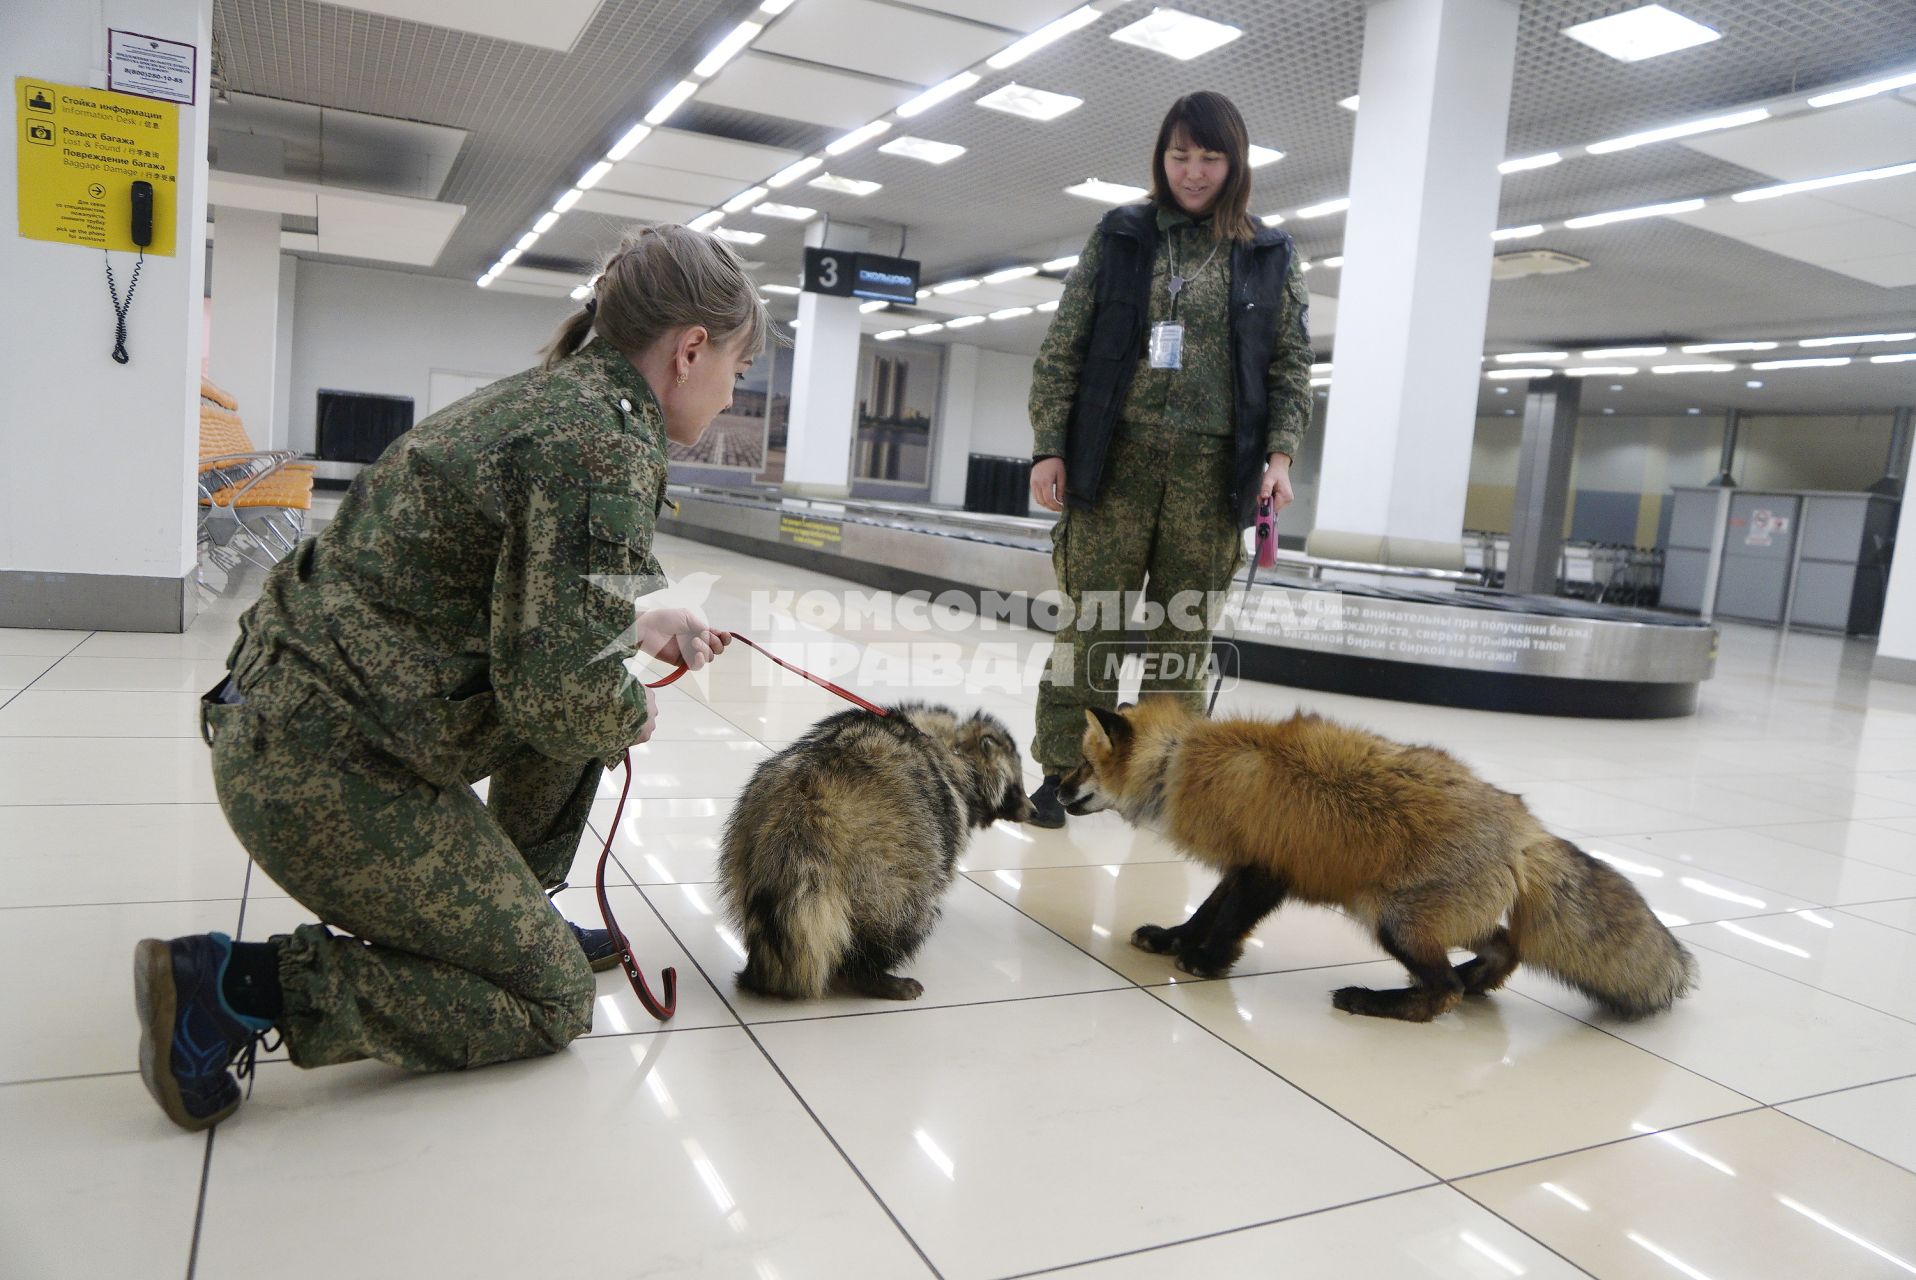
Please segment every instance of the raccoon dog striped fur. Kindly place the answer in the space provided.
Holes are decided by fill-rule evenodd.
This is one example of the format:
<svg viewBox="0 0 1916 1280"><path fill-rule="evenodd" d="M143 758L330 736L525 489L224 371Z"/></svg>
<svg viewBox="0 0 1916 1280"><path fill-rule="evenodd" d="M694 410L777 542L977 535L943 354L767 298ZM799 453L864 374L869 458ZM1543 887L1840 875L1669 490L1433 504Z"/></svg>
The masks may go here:
<svg viewBox="0 0 1916 1280"><path fill-rule="evenodd" d="M856 709L833 715L757 768L728 819L719 866L726 906L741 929L749 957L736 982L742 991L790 999L816 998L831 990L904 1001L922 994L921 983L891 972L913 956L930 932L970 831L1001 818L1020 822L1031 815L1016 744L1002 722L981 712L964 718L944 707L905 702L883 717Z"/></svg>
<svg viewBox="0 0 1916 1280"><path fill-rule="evenodd" d="M1413 986L1387 992L1352 986L1333 992L1334 1007L1353 1013L1425 1022L1455 1007L1465 995L1495 991L1522 960L1566 983L1618 1018L1637 1018L1665 1010L1694 982L1694 962L1620 872L1545 830L1517 796L1486 783L1441 749L1400 744L1302 712L1282 722L1202 718L1172 699L1148 699L1141 705L1088 712L1083 764L1061 782L1058 798L1072 814L1115 808L1130 823L1160 830L1189 856L1223 875L1216 889L1185 923L1171 927L1143 924L1131 939L1140 949L1176 957L1177 968L1201 977L1223 976L1236 962L1248 933L1286 898L1339 907L1371 930L1383 948L1409 970ZM1447 950L1468 949L1476 957L1453 968Z"/></svg>

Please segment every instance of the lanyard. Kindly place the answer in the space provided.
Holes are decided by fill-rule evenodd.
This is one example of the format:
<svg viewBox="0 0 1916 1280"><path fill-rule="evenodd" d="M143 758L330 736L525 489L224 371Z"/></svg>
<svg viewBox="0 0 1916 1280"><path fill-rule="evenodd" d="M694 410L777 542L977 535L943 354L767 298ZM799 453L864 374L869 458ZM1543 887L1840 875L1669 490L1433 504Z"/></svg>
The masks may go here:
<svg viewBox="0 0 1916 1280"><path fill-rule="evenodd" d="M1188 282L1187 278L1178 272L1176 246L1175 240L1167 236L1167 251L1170 273L1167 285L1170 304L1170 316L1175 321L1179 295ZM1215 240L1211 252L1192 274L1193 279L1208 268L1217 255L1222 242Z"/></svg>

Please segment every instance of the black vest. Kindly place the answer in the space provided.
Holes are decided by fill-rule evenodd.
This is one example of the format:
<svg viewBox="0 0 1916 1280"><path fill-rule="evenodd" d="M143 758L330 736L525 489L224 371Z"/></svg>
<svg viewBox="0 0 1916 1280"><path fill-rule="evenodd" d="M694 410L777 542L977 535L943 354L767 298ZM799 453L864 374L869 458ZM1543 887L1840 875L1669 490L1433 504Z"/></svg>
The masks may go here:
<svg viewBox="0 0 1916 1280"><path fill-rule="evenodd" d="M1106 457L1137 367L1146 356L1149 292L1158 237L1154 204L1113 208L1100 222L1102 266L1094 287L1095 302L1088 343L1066 441L1067 498L1075 504L1094 505L1100 492ZM1276 328L1294 248L1288 233L1262 226L1250 242L1233 242L1230 262L1229 325L1232 359L1234 436L1231 499L1240 527L1251 525L1265 459L1269 417L1268 371L1276 349Z"/></svg>

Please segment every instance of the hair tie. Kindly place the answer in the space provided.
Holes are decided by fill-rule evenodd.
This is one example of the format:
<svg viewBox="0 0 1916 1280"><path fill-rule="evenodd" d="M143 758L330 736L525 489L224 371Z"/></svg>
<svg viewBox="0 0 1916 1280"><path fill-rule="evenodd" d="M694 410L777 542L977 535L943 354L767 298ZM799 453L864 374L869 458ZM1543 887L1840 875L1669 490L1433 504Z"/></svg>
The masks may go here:
<svg viewBox="0 0 1916 1280"><path fill-rule="evenodd" d="M586 315L590 318L596 315L597 301L596 297L591 297L586 300L583 307Z"/></svg>

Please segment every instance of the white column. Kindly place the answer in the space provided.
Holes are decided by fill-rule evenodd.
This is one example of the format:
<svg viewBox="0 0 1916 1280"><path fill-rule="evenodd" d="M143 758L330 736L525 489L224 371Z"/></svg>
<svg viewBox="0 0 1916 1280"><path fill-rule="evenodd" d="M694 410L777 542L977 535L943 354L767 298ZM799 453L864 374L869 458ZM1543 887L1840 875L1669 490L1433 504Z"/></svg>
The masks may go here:
<svg viewBox="0 0 1916 1280"><path fill-rule="evenodd" d="M282 447L286 436L285 422L278 420L277 375L280 266L280 214L219 206L215 215L211 278L212 329L209 372L211 379L234 397L249 436L259 449Z"/></svg>
<svg viewBox="0 0 1916 1280"><path fill-rule="evenodd" d="M1466 499L1490 276L1518 17L1515 0L1374 0L1367 11L1334 364L1317 519L1308 547L1314 554L1364 561L1462 567L1460 536Z"/></svg>
<svg viewBox="0 0 1916 1280"><path fill-rule="evenodd" d="M974 449L977 390L982 350L973 344L949 344L945 352L944 384L936 426L937 443L932 475L931 502L935 505L959 507L964 503L969 455Z"/></svg>
<svg viewBox="0 0 1916 1280"><path fill-rule="evenodd" d="M856 397L861 326L860 299L808 293L800 295L798 311L799 326L793 351L792 397L783 485L787 491L823 497L844 497L850 493L851 451L856 425ZM855 251L864 247L867 237L865 229L840 225L829 226L830 244L825 245L826 224L819 222L806 227L805 245Z"/></svg>
<svg viewBox="0 0 1916 1280"><path fill-rule="evenodd" d="M0 309L0 547L0 625L178 631L192 618L196 539L192 484L197 457L212 0L103 0L88 4L0 3L0 81L12 95L17 75L64 85L104 88L106 28L113 27L198 47L196 105L178 107L173 255L147 254L127 320L129 364L113 362L114 320L105 277L106 254L96 248L20 237L11 223L0 239L0 274L9 304ZM9 103L6 140L0 143L0 208L17 204L17 107ZM110 255L123 298L134 268L133 253Z"/></svg>
<svg viewBox="0 0 1916 1280"><path fill-rule="evenodd" d="M1897 545L1904 549L1892 560L1876 651L1874 675L1916 684L1916 497L1905 487L1898 519Z"/></svg>

